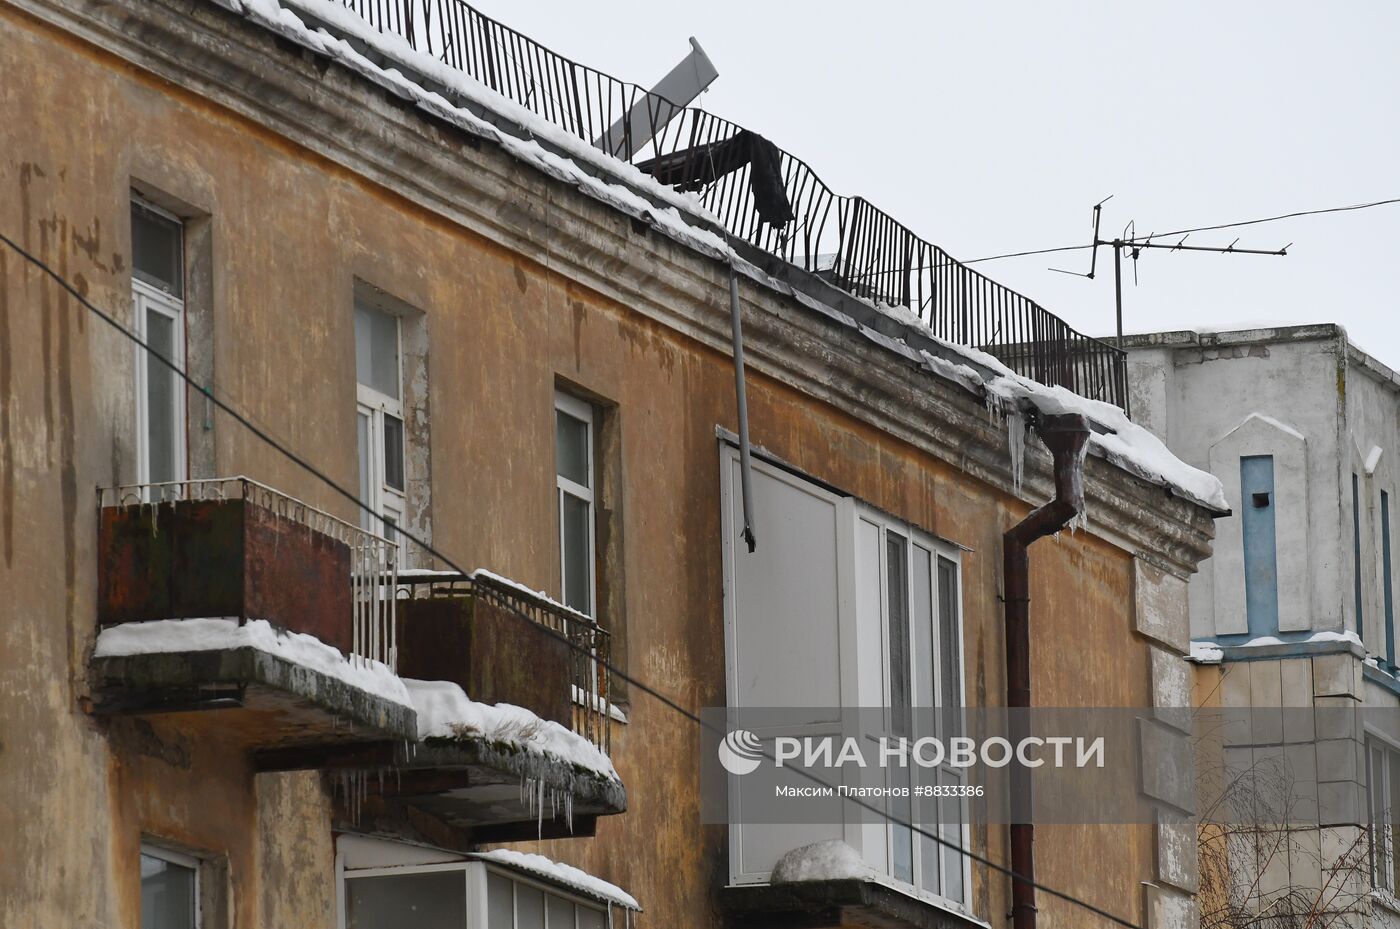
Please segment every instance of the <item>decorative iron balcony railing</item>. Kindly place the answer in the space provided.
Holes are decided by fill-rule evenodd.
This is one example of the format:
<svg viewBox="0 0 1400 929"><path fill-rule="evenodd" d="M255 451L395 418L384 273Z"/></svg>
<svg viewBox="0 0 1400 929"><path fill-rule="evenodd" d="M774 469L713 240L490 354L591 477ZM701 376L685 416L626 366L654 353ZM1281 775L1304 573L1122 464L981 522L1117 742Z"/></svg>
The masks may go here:
<svg viewBox="0 0 1400 929"><path fill-rule="evenodd" d="M411 601L472 599L507 615L501 624L479 630L481 635L466 637L468 654L441 655L435 659L478 665L461 676L470 681L491 680L495 692L489 698L539 703L528 709L566 725L606 753L611 749L612 692L609 668L611 637L595 620L508 581L483 572L467 575L453 572L407 571L398 576L398 597ZM521 619L552 632L565 641L543 636L516 638ZM523 673L524 686L507 682L513 674L479 666L494 661L508 663ZM420 616L409 603L401 609L405 638L414 641L410 625ZM444 632L440 624L433 629L439 649L463 640ZM417 673L412 665L423 657L416 653L406 659L402 673L410 677ZM472 611L468 621L481 624L486 616ZM551 666L558 667L559 680L548 671ZM484 695L471 693L468 685L468 696L480 700ZM443 677L457 676L445 671Z"/></svg>
<svg viewBox="0 0 1400 929"><path fill-rule="evenodd" d="M396 614L397 544L249 478L243 476L103 488L97 490L102 519L104 599L101 622L239 615L239 619L267 619L294 631L309 633L357 658L381 662L396 671ZM155 537L164 530L170 538L166 543L135 545L134 528Z"/></svg>
<svg viewBox="0 0 1400 929"><path fill-rule="evenodd" d="M693 192L732 236L821 277L860 298L908 308L944 340L985 350L1022 375L1121 406L1126 406L1125 354L1110 344L1081 334L1034 301L969 268L865 200L835 194L804 161L738 125L695 107L682 107L651 92L564 57L488 17L461 0L337 0L382 32L393 34L572 135L636 167L677 190Z"/></svg>

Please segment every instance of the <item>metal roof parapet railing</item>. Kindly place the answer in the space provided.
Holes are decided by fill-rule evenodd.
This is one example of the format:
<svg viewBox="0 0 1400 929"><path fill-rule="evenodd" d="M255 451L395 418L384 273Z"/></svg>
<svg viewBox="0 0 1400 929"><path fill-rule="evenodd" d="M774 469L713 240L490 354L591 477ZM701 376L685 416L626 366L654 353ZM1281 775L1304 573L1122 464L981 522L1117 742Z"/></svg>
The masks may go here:
<svg viewBox="0 0 1400 929"><path fill-rule="evenodd" d="M382 32L394 35L561 129L681 191L692 191L732 236L822 278L861 299L908 308L941 339L985 350L1022 376L1126 407L1125 352L1106 342L1081 334L1038 303L966 266L862 198L836 195L806 162L740 126L696 107L683 107L642 87L573 61L484 15L462 0L336 0ZM623 130L610 145L609 130L636 107L643 133L632 134L634 119L623 120Z"/></svg>

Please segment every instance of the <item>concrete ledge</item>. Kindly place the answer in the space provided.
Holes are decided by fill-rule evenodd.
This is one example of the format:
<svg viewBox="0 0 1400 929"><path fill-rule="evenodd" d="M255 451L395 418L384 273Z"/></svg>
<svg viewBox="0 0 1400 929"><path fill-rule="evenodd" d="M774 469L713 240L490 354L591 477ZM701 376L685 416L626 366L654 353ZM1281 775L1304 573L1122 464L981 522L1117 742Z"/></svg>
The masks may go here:
<svg viewBox="0 0 1400 929"><path fill-rule="evenodd" d="M385 781L382 794L431 813L447 823L472 830L477 841L509 841L536 837L540 822L572 818L578 821L622 813L627 809L627 792L621 782L592 770L507 743L470 739L438 739L396 747L395 778ZM543 803L543 814L528 798L533 794L533 803Z"/></svg>
<svg viewBox="0 0 1400 929"><path fill-rule="evenodd" d="M290 744L316 744L416 738L417 719L413 709L378 696L317 671L254 648L231 649L94 658L91 663L94 714L145 714L224 709L233 717L225 721L231 736L240 735L255 749Z"/></svg>
<svg viewBox="0 0 1400 929"><path fill-rule="evenodd" d="M724 887L720 895L720 907L731 916L728 925L737 929L811 929L852 925L916 929L984 929L985 923L935 905L880 883L860 880L831 880Z"/></svg>
<svg viewBox="0 0 1400 929"><path fill-rule="evenodd" d="M1337 654L1348 654L1360 661L1366 658L1363 649L1354 642L1338 640L1280 642L1260 645L1228 644L1217 640L1212 643L1221 650L1220 660L1204 662L1193 658L1198 663L1225 663L1321 656Z"/></svg>

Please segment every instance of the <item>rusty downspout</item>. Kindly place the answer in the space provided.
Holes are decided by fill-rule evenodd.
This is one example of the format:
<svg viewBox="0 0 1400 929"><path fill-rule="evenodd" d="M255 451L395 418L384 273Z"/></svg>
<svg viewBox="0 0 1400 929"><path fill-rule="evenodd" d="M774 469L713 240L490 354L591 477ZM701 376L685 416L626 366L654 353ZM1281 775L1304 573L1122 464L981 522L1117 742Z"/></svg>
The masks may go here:
<svg viewBox="0 0 1400 929"><path fill-rule="evenodd" d="M1028 605L1029 546L1038 539L1062 530L1084 508L1083 463L1090 431L1088 420L1080 414L1041 415L1036 424L1037 433L1052 454L1056 496L1004 534L1004 596L1007 674L1007 706L1012 709L1011 720L1013 744L1021 734L1015 730L1026 728L1026 713L1014 713L1014 709L1031 707L1031 679ZM1028 770L1013 766L1011 777L1010 866L1017 876L1012 883L1012 929L1035 929L1036 917L1031 785Z"/></svg>

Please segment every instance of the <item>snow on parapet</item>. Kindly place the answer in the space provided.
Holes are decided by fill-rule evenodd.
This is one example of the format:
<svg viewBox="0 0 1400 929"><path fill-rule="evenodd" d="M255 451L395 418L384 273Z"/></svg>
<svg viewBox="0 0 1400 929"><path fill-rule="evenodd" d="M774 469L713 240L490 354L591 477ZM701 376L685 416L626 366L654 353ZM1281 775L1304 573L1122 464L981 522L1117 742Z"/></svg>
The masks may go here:
<svg viewBox="0 0 1400 929"><path fill-rule="evenodd" d="M266 620L248 620L240 626L238 618L191 618L134 622L105 627L99 632L94 653L95 658L253 648L336 679L389 701L411 708L412 702L402 680L382 663L361 658L349 659L335 648L308 634L279 630Z"/></svg>
<svg viewBox="0 0 1400 929"><path fill-rule="evenodd" d="M1000 360L985 352L936 338L923 327L923 334L948 352L970 363L957 363L924 350L920 353L929 371L984 396L990 409L1003 414L1028 407L1046 415L1074 413L1085 415L1096 427L1090 437L1090 448L1111 463L1136 476L1171 489L1175 493L1219 513L1230 509L1219 479L1178 459L1154 434L1132 422L1121 409L1109 403L1086 398L1063 387L1045 385L1010 370ZM887 307L880 307L881 311L905 323L907 312L895 314Z"/></svg>
<svg viewBox="0 0 1400 929"><path fill-rule="evenodd" d="M282 36L339 61L352 70L416 103L424 112L495 142L514 157L628 215L646 220L669 237L704 255L732 263L739 274L837 318L843 314L782 283L738 255L723 237L688 220L682 212L719 227L718 221L694 195L680 193L626 162L606 154L463 73L414 48L397 35L381 32L335 0L246 0L224 0L240 5L246 16ZM967 359L992 368L996 376L988 379L972 367L923 353L930 370L969 389L1008 400L1025 398L1035 407L1058 406L1062 412L1083 412L1110 433L1094 435L1092 442L1100 456L1142 478L1166 486L1194 502L1221 512L1229 509L1219 480L1176 459L1153 435L1131 423L1116 406L1082 398L1062 388L1051 388L1015 374L989 355L970 348L944 343ZM382 67L359 52L348 41L307 25L288 5L325 22L388 59L397 61L475 104L517 122L532 138L526 141L502 130L463 107L405 77L398 69ZM926 324L905 306L878 305L855 296L851 297L933 337ZM581 162L606 172L624 183L609 183L578 167ZM542 139L569 155L568 159L544 148L534 139ZM864 335L884 345L892 341L860 326Z"/></svg>
<svg viewBox="0 0 1400 929"><path fill-rule="evenodd" d="M342 62L355 71L408 97L429 113L501 145L514 156L633 215L644 214L674 233L680 232L707 251L729 253L725 240L680 218L680 209L719 228L720 222L695 194L682 193L660 182L628 162L616 158L479 82L473 77L412 46L399 35L380 31L339 0L235 0L250 19L286 37ZM516 123L531 137L523 140L408 78L401 71L374 63L344 39L308 25L297 15L298 11L325 23L384 58L399 63L463 99ZM609 184L580 169L579 164L591 165L670 206L661 208L621 184ZM566 159L542 147L537 138L568 154Z"/></svg>
<svg viewBox="0 0 1400 929"><path fill-rule="evenodd" d="M876 876L874 870L853 847L841 840L831 839L793 849L782 856L773 869L770 880L771 884L836 880L873 880Z"/></svg>
<svg viewBox="0 0 1400 929"><path fill-rule="evenodd" d="M404 678L402 682L408 692L417 715L419 740L434 739L481 739L494 742L503 742L526 751L542 754L613 780L620 779L609 757L591 742L555 721L543 719L527 709L506 703L491 705L475 702L457 684L443 681L422 681Z"/></svg>

